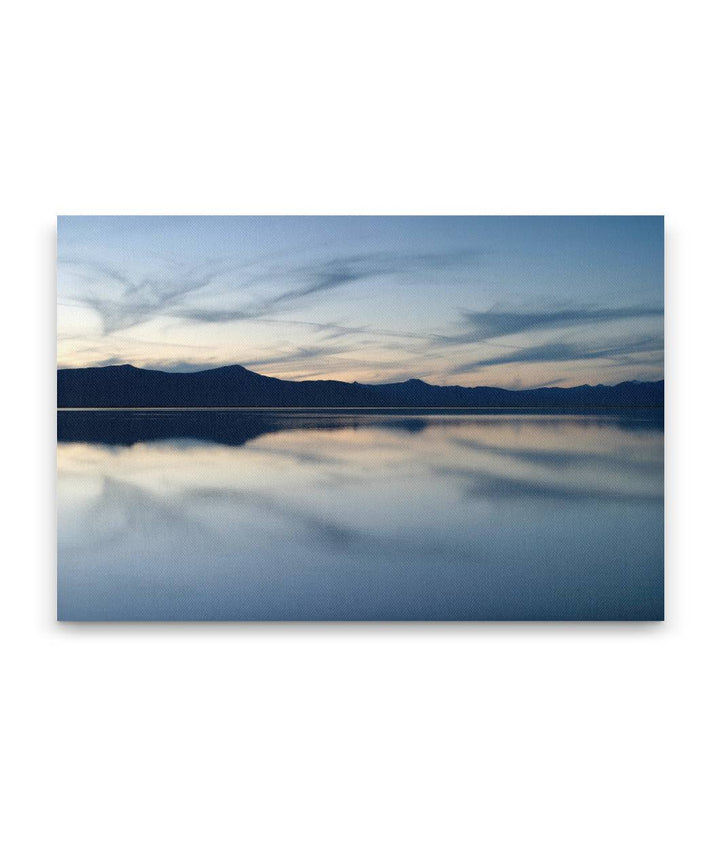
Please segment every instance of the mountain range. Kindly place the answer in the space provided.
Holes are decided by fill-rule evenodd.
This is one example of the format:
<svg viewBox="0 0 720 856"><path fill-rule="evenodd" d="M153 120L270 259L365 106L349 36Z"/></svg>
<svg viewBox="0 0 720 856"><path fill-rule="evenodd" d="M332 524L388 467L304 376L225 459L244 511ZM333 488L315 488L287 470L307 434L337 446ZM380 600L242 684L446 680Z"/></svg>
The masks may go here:
<svg viewBox="0 0 720 856"><path fill-rule="evenodd" d="M349 383L335 380L291 381L265 376L236 365L185 373L166 372L120 365L94 368L59 369L57 373L57 404L59 408L196 407L449 407L627 406L660 407L664 405L664 381L650 382L629 381L612 386L545 387L527 390L510 390L492 387L437 386L415 378L399 383L375 384Z"/></svg>

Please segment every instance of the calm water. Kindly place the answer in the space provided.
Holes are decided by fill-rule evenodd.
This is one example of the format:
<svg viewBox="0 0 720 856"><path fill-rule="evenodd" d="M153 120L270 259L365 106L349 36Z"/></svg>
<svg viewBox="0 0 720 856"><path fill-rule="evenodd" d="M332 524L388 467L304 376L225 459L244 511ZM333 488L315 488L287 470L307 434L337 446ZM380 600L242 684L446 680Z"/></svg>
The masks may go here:
<svg viewBox="0 0 720 856"><path fill-rule="evenodd" d="M69 620L212 619L453 619L657 619L663 616L663 439L662 410L563 414L548 412L283 412L66 412L58 414L58 617Z"/></svg>

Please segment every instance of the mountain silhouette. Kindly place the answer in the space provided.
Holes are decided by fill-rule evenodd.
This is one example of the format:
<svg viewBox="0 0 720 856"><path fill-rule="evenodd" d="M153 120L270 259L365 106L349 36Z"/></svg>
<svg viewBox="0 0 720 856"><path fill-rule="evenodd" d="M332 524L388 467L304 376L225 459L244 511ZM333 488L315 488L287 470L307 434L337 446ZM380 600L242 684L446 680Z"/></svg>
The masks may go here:
<svg viewBox="0 0 720 856"><path fill-rule="evenodd" d="M528 390L509 390L491 387L434 386L418 379L386 384L359 384L332 380L290 381L265 376L235 365L187 373L175 373L136 368L130 364L95 368L61 369L57 371L57 405L62 408L197 407L350 407L460 407L617 406L660 407L664 405L664 382L625 382L612 386L546 387Z"/></svg>

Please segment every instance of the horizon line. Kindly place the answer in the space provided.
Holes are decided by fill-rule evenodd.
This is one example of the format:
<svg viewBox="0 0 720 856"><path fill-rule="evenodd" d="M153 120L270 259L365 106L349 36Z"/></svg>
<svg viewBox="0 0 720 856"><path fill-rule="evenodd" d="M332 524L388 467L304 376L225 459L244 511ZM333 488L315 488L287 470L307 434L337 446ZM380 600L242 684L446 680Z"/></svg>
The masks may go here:
<svg viewBox="0 0 720 856"><path fill-rule="evenodd" d="M239 363L211 366L207 368L188 371L172 371L164 369L136 366L130 363L118 363L99 366L57 366L55 371L77 371L128 368L138 371L156 372L168 375L176 375L187 376L226 369L237 368L257 376L288 383L316 383L329 382L368 387L374 387L396 385L414 382L418 382L430 387L443 388L478 389L490 389L511 392L527 392L544 389L577 389L585 387L594 388L601 387L612 388L626 384L651 384L664 383L664 377L653 381L647 381L635 379L621 381L615 384L599 384L584 383L571 386L547 386L512 388L485 385L471 386L465 386L458 384L433 384L416 377L409 377L402 381L388 381L376 383L362 383L358 381L344 381L333 378L327 378L299 380L280 378L270 375L265 375L247 368Z"/></svg>

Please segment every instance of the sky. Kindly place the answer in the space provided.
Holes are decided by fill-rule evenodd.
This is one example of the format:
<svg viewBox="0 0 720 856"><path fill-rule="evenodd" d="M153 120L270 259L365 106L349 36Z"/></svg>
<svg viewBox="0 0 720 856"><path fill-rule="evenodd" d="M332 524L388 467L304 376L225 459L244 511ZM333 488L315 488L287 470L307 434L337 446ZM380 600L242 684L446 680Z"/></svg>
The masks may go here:
<svg viewBox="0 0 720 856"><path fill-rule="evenodd" d="M58 218L58 364L60 368L122 364L173 371L189 371L237 363L259 373L287 379L332 379L374 384L419 378L429 383L528 388L662 379L663 375L664 218L660 217L153 217L62 216Z"/></svg>

